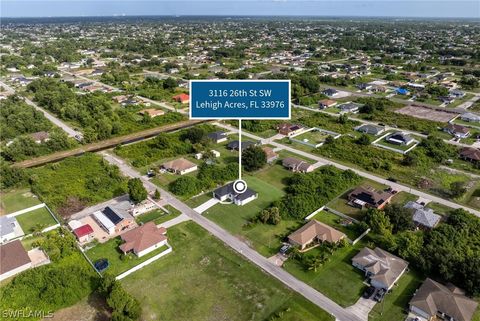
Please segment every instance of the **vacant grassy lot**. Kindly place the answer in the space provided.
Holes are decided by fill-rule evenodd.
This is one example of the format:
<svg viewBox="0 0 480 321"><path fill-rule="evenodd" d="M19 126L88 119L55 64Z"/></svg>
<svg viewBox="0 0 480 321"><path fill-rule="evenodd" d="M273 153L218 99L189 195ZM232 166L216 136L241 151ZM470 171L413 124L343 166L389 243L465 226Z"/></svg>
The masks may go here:
<svg viewBox="0 0 480 321"><path fill-rule="evenodd" d="M86 252L87 256L91 259L93 263L100 259L107 258L110 264L110 265L105 272L109 273L116 276L132 268L142 262L162 252L167 249L167 246L163 246L145 255L140 258L132 254L125 257L118 247L123 243L119 236L102 244L99 244L94 247Z"/></svg>
<svg viewBox="0 0 480 321"><path fill-rule="evenodd" d="M31 172L32 178L32 191L41 197L49 206L52 210L57 211L63 215L67 215L79 210L83 207L97 203L124 194L127 190L126 186L127 179L122 176L117 166L110 165L99 156L95 154L85 154L78 157L70 157L60 162L33 169Z"/></svg>
<svg viewBox="0 0 480 321"><path fill-rule="evenodd" d="M325 140L329 135L325 133L318 130L313 130L306 132L294 137L293 138L300 141L311 144L316 145L325 141Z"/></svg>
<svg viewBox="0 0 480 321"><path fill-rule="evenodd" d="M170 220L180 215L182 213L181 212L170 206L170 208L165 208L170 211L168 213L160 209L157 209L144 214L138 216L137 218L137 222L142 223L144 223L152 221L157 225Z"/></svg>
<svg viewBox="0 0 480 321"><path fill-rule="evenodd" d="M315 320L320 321L333 320L332 317L267 275L232 251L193 222L186 222L169 229L169 239L174 251L165 257L147 266L122 280L125 289L140 300L143 310L142 320L209 321L213 320L260 321L269 320L275 313L284 312L279 320L289 321L300 320Z"/></svg>
<svg viewBox="0 0 480 321"><path fill-rule="evenodd" d="M421 284L424 279L417 273L413 271L410 271L402 276L398 282L398 285L393 287L391 292L386 295L383 303L377 304L370 313L369 317L369 321L381 321L385 320L394 321L404 321L407 315L405 312L408 307L408 303L412 297L415 291ZM381 313L383 309L383 315Z"/></svg>
<svg viewBox="0 0 480 321"><path fill-rule="evenodd" d="M13 189L7 192L0 193L0 215L4 215L37 205L41 203L37 197L26 188L20 189Z"/></svg>
<svg viewBox="0 0 480 321"><path fill-rule="evenodd" d="M412 201L416 201L418 198L418 196L403 191L398 193L393 197L391 202L394 203L402 205L405 205L407 202Z"/></svg>
<svg viewBox="0 0 480 321"><path fill-rule="evenodd" d="M412 147L415 143L415 142L409 145L394 144L389 142L384 138L385 139L380 140L377 142L376 143L378 147L383 146L397 150L401 153L407 150Z"/></svg>
<svg viewBox="0 0 480 321"><path fill-rule="evenodd" d="M40 231L47 227L54 225L57 223L50 213L47 209L44 207L16 216L17 220L25 234L29 234L31 233Z"/></svg>
<svg viewBox="0 0 480 321"><path fill-rule="evenodd" d="M351 259L364 245L362 241L353 246L348 246L338 250L329 258L331 259L315 272L311 270L307 271L296 261L292 260L285 262L284 267L287 271L299 279L307 283L324 294L337 303L345 307L349 306L355 303L361 295L366 286L363 282L365 274L351 265ZM308 252L314 254L317 249L313 249Z"/></svg>
<svg viewBox="0 0 480 321"><path fill-rule="evenodd" d="M349 190L348 192L333 200L327 204L327 207L349 216L355 219L360 220L362 219L365 213L361 209L348 205L348 195L350 192Z"/></svg>
<svg viewBox="0 0 480 321"><path fill-rule="evenodd" d="M246 176L245 179L249 187L258 192L258 198L243 206L239 206L232 204L217 204L202 214L229 231L233 234L248 239L257 251L264 255L268 256L276 252L280 244L280 239L290 228L298 225L298 223L290 221L283 221L276 226L263 224L260 223L246 229L245 224L273 202L280 199L285 194L282 190L264 180L250 176Z"/></svg>

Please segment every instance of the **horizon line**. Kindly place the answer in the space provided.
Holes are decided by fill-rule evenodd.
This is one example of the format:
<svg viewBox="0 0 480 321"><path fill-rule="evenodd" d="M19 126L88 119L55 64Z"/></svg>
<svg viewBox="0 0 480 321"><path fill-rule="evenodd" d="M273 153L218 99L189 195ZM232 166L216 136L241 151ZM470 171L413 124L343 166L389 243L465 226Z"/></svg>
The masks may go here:
<svg viewBox="0 0 480 321"><path fill-rule="evenodd" d="M387 18L410 19L463 19L478 20L480 23L480 17L462 16L404 16L382 15L374 15L370 16L366 15L291 15L287 14L279 15L265 15L261 14L243 15L230 14L228 15L190 14L176 15L178 14L163 15L153 14L155 15L142 14L138 15L138 14L114 14L110 15L81 15L77 16L73 15L43 16L4 16L0 15L0 18L5 19L21 19L38 18L42 19L49 18L47 19L62 18L116 18L139 17L173 17L177 18L186 17L273 17L280 17L284 18L286 17L309 18Z"/></svg>

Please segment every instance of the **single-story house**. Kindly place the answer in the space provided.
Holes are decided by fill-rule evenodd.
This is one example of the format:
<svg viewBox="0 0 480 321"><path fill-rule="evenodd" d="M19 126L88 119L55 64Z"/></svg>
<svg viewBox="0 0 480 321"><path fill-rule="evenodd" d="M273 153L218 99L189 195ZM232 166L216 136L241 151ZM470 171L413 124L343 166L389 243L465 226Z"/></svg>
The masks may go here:
<svg viewBox="0 0 480 321"><path fill-rule="evenodd" d="M470 136L470 129L467 127L461 125L449 123L444 129L444 131L458 138L466 138Z"/></svg>
<svg viewBox="0 0 480 321"><path fill-rule="evenodd" d="M455 98L460 99L464 97L465 96L465 92L462 91L457 89L452 89L451 91L450 89L449 95Z"/></svg>
<svg viewBox="0 0 480 321"><path fill-rule="evenodd" d="M380 248L371 249L367 247L365 247L357 254L352 259L352 265L365 272L366 277L369 279L369 283L376 288L381 289L390 290L403 274L406 270L408 266L408 262Z"/></svg>
<svg viewBox="0 0 480 321"><path fill-rule="evenodd" d="M132 227L135 222L134 218L129 214L125 211L113 208L113 207L108 206L103 210L94 212L93 215L94 220L105 230L110 234L114 234Z"/></svg>
<svg viewBox="0 0 480 321"><path fill-rule="evenodd" d="M320 109L323 109L335 106L338 103L334 100L328 99L323 99L325 100L320 100L318 103Z"/></svg>
<svg viewBox="0 0 480 321"><path fill-rule="evenodd" d="M73 232L77 239L80 243L86 243L90 242L93 238L94 231L92 227L88 224L85 224L73 230Z"/></svg>
<svg viewBox="0 0 480 321"><path fill-rule="evenodd" d="M125 254L132 252L138 257L141 257L167 244L166 229L163 227L157 227L154 222L148 222L143 225L126 232L119 237L125 242L119 246L120 250Z"/></svg>
<svg viewBox="0 0 480 321"><path fill-rule="evenodd" d="M227 149L229 150L233 150L238 151L239 149L239 141L237 140L233 140L235 141L231 141L228 145L227 143ZM251 146L255 146L257 144L251 141L242 141L242 143L241 145L242 151Z"/></svg>
<svg viewBox="0 0 480 321"><path fill-rule="evenodd" d="M432 229L436 227L439 223L441 219L441 215L435 214L433 210L425 208L424 206L416 202L410 201L403 207L413 210L413 220L416 226L422 228Z"/></svg>
<svg viewBox="0 0 480 321"><path fill-rule="evenodd" d="M346 238L346 235L330 226L318 221L313 219L297 230L288 236L289 243L295 246L299 246L303 251L307 246L313 242L323 242L336 243L345 238Z"/></svg>
<svg viewBox="0 0 480 321"><path fill-rule="evenodd" d="M370 90L372 87L372 85L368 83L361 83L357 85L357 88L361 90Z"/></svg>
<svg viewBox="0 0 480 321"><path fill-rule="evenodd" d="M455 100L455 98L450 96L441 96L437 98L443 103L446 104L450 104L454 102Z"/></svg>
<svg viewBox="0 0 480 321"><path fill-rule="evenodd" d="M361 186L356 188L348 194L348 199L352 206L361 208L365 207L369 207L378 209L382 209L392 200L393 194L384 191L380 192L369 186Z"/></svg>
<svg viewBox="0 0 480 321"><path fill-rule="evenodd" d="M267 163L272 163L276 160L277 160L279 156L275 151L274 153L273 149L267 146L263 146L262 149L265 152L266 156Z"/></svg>
<svg viewBox="0 0 480 321"><path fill-rule="evenodd" d="M400 132L396 132L389 135L385 138L387 142L398 145L407 145L407 146L411 144L415 141L411 136L405 133Z"/></svg>
<svg viewBox="0 0 480 321"><path fill-rule="evenodd" d="M258 193L255 191L247 187L246 191L240 194L234 191L233 187L234 181L223 186L218 188L213 191L213 197L221 201L231 200L236 205L242 206L252 201L258 197Z"/></svg>
<svg viewBox="0 0 480 321"><path fill-rule="evenodd" d="M157 207L155 203L147 199L138 204L135 204L132 209L131 212L133 216L137 216L151 211L155 210Z"/></svg>
<svg viewBox="0 0 480 321"><path fill-rule="evenodd" d="M8 241L25 234L23 232L15 217L1 216L0 217L0 243L8 242Z"/></svg>
<svg viewBox="0 0 480 321"><path fill-rule="evenodd" d="M314 169L313 165L302 160L291 157L286 157L288 158L283 159L282 164L284 167L292 171L292 172L296 172L305 173L312 172Z"/></svg>
<svg viewBox="0 0 480 321"><path fill-rule="evenodd" d="M37 132L29 134L29 135L37 144L41 144L45 142L49 141L49 133L45 131L39 131L41 132Z"/></svg>
<svg viewBox="0 0 480 321"><path fill-rule="evenodd" d="M208 134L207 136L208 138L216 143L219 143L227 141L228 138L225 132L221 131L216 131L218 132L213 132Z"/></svg>
<svg viewBox="0 0 480 321"><path fill-rule="evenodd" d="M465 296L462 290L452 285L445 286L429 278L427 278L415 293L409 304L409 311L428 320L466 321L471 321L474 314L478 306L477 302Z"/></svg>
<svg viewBox="0 0 480 321"><path fill-rule="evenodd" d="M140 111L139 112L140 115L144 115L146 114L150 116L152 118L166 114L165 113L163 110L151 108L147 108L149 109L144 109Z"/></svg>
<svg viewBox="0 0 480 321"><path fill-rule="evenodd" d="M13 276L28 269L32 267L32 263L30 258L27 252L24 248L20 240L16 240L5 244L0 245L0 281Z"/></svg>
<svg viewBox="0 0 480 321"><path fill-rule="evenodd" d="M172 97L174 101L184 104L189 103L189 95L184 93L180 93L182 94L176 95Z"/></svg>
<svg viewBox="0 0 480 321"><path fill-rule="evenodd" d="M299 133L303 131L304 129L301 125L286 123L282 123L277 126L278 133L289 137Z"/></svg>
<svg viewBox="0 0 480 321"><path fill-rule="evenodd" d="M460 150L459 154L462 159L472 162L480 162L480 149L476 148L469 147L465 147Z"/></svg>
<svg viewBox="0 0 480 321"><path fill-rule="evenodd" d="M184 158L181 158L167 162L162 165L162 168L168 171L179 175L183 175L197 170L198 166L194 163Z"/></svg>
<svg viewBox="0 0 480 321"><path fill-rule="evenodd" d="M363 133L372 135L377 136L381 134L385 131L385 128L383 127L367 124L364 124L355 128L355 130L360 132Z"/></svg>
<svg viewBox="0 0 480 321"><path fill-rule="evenodd" d="M360 104L352 102L348 102L338 106L339 110L340 108L341 113L358 113L359 110L362 105L363 104Z"/></svg>
<svg viewBox="0 0 480 321"><path fill-rule="evenodd" d="M480 122L480 115L479 115L472 113L469 112L462 114L460 117L461 120L468 122Z"/></svg>
<svg viewBox="0 0 480 321"><path fill-rule="evenodd" d="M325 95L329 97L334 97L339 95L339 91L335 89L329 88L321 92Z"/></svg>

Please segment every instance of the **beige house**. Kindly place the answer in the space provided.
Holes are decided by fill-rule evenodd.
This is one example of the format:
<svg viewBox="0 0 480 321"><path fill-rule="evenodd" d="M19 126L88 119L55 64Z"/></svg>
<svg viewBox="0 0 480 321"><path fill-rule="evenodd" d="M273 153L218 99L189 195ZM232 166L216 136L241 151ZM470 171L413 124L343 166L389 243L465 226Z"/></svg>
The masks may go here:
<svg viewBox="0 0 480 321"><path fill-rule="evenodd" d="M293 172L308 173L313 171L314 169L313 165L302 160L297 159L292 157L288 157L284 159L283 158L282 164L284 167L292 171Z"/></svg>
<svg viewBox="0 0 480 321"><path fill-rule="evenodd" d="M166 229L163 227L158 228L153 221L126 232L121 235L121 239L125 242L120 246L120 250L125 254L131 252L133 252L136 256L141 257L167 244Z"/></svg>
<svg viewBox="0 0 480 321"><path fill-rule="evenodd" d="M377 288L381 288L387 290L391 289L393 286L403 274L406 270L408 266L408 262L378 247L373 250L367 247L365 247L356 255L352 259L352 265L365 272L366 277L368 278L371 285Z"/></svg>
<svg viewBox="0 0 480 321"><path fill-rule="evenodd" d="M303 251L307 246L313 242L323 242L336 243L341 240L347 238L345 234L327 225L316 220L311 220L306 224L299 229L288 236L289 243L295 246L299 246Z"/></svg>
<svg viewBox="0 0 480 321"><path fill-rule="evenodd" d="M198 166L194 163L184 158L181 158L167 162L162 165L162 168L168 171L179 175L183 175L197 170Z"/></svg>
<svg viewBox="0 0 480 321"><path fill-rule="evenodd" d="M427 278L419 289L415 293L409 304L410 311L415 314L428 320L468 321L470 321L477 308L478 304L477 302L465 296L462 290L452 285L448 286L445 286L429 278Z"/></svg>

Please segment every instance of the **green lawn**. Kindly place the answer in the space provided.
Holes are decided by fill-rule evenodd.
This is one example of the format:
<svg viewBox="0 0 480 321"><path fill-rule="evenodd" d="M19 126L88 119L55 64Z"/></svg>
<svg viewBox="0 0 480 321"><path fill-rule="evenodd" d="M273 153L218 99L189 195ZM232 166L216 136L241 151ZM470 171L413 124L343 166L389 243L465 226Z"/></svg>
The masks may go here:
<svg viewBox="0 0 480 321"><path fill-rule="evenodd" d="M133 255L124 256L122 259L123 253L119 250L119 246L123 243L119 236L104 243L97 244L96 246L86 252L87 256L90 258L93 263L100 259L107 258L110 264L110 265L106 271L104 271L116 276L132 268L142 262L166 250L168 246L163 246L139 258L132 254Z"/></svg>
<svg viewBox="0 0 480 321"><path fill-rule="evenodd" d="M396 204L405 205L407 202L412 201L416 201L418 198L418 196L403 191L398 193L393 197L391 202Z"/></svg>
<svg viewBox="0 0 480 321"><path fill-rule="evenodd" d="M435 202L431 202L427 204L426 203L426 208L429 208L433 210L436 214L443 215L448 215L453 209L442 204L440 204Z"/></svg>
<svg viewBox="0 0 480 321"><path fill-rule="evenodd" d="M398 285L393 287L391 292L386 295L383 302L375 305L369 316L369 321L382 321L386 320L393 321L401 321L405 320L407 314L405 312L408 308L408 303L412 297L416 289L420 286L424 279L417 273L413 271L410 271L402 276L398 282Z"/></svg>
<svg viewBox="0 0 480 321"><path fill-rule="evenodd" d="M196 196L184 202L190 207L193 208L195 208L204 203L212 198L212 192L209 191L201 195Z"/></svg>
<svg viewBox="0 0 480 321"><path fill-rule="evenodd" d="M7 192L0 193L0 214L7 214L11 213L27 208L37 205L41 203L39 199L32 193L26 188L21 189L13 189Z"/></svg>
<svg viewBox="0 0 480 321"><path fill-rule="evenodd" d="M339 223L345 220L341 217L329 212L325 211L321 211L312 218L316 220L324 223L346 234L347 236L350 240L354 240L358 237L362 234L355 230L351 226L344 226Z"/></svg>
<svg viewBox="0 0 480 321"><path fill-rule="evenodd" d="M388 142L385 137L374 144L378 145L383 146L397 150L400 152L403 152L409 149L413 146L414 146L415 142L409 145L405 145L395 144Z"/></svg>
<svg viewBox="0 0 480 321"><path fill-rule="evenodd" d="M290 221L283 221L279 224L275 226L271 225L258 224L245 230L244 226L249 220L255 216L262 210L269 206L273 201L278 200L284 195L283 191L274 185L266 182L266 181L255 176L246 176L244 178L250 188L258 192L258 198L243 206L239 206L232 204L218 204L203 213L207 217L233 234L249 240L258 252L264 255L270 255L276 252L280 244L278 238L289 230L289 229L298 225L298 223Z"/></svg>
<svg viewBox="0 0 480 321"><path fill-rule="evenodd" d="M40 231L47 227L57 224L55 220L47 209L44 207L16 216L17 220L25 234L29 234L31 233Z"/></svg>
<svg viewBox="0 0 480 321"><path fill-rule="evenodd" d="M340 212L341 213L349 216L355 219L360 220L361 220L364 215L364 211L358 208L348 205L348 193L350 193L350 191L348 191L348 192L336 198L330 202L326 205L327 207Z"/></svg>
<svg viewBox="0 0 480 321"><path fill-rule="evenodd" d="M138 223L146 223L152 221L157 225L172 219L180 215L182 213L179 211L170 211L170 213L167 213L160 209L155 209L155 210L139 215L136 219Z"/></svg>
<svg viewBox="0 0 480 321"><path fill-rule="evenodd" d="M352 305L357 301L362 294L366 286L363 282L365 278L364 273L351 265L351 258L358 253L359 250L364 247L364 243L361 241L354 246L347 246L336 251L330 258L331 259L315 272L311 270L307 272L296 260L287 260L284 265L285 270L324 294L337 303L344 307ZM308 253L315 254L316 248L309 251Z"/></svg>
<svg viewBox="0 0 480 321"><path fill-rule="evenodd" d="M274 320L291 321L321 321L334 320L331 316L300 296L244 259L193 222L185 222L169 229L169 241L174 249L172 253L132 274L121 281L125 289L136 297L142 304L142 320L208 321L215 320L260 321L269 320L276 314L281 314L280 318Z"/></svg>

